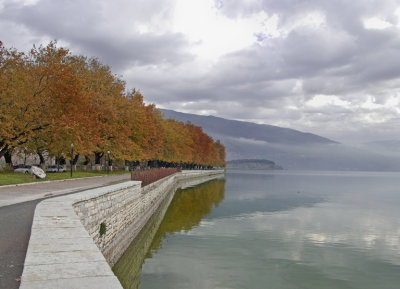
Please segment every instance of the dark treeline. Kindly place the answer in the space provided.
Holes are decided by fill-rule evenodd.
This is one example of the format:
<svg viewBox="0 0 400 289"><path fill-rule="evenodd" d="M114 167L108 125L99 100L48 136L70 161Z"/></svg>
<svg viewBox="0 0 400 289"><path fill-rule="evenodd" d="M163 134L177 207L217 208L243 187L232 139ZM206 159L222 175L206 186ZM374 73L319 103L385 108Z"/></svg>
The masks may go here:
<svg viewBox="0 0 400 289"><path fill-rule="evenodd" d="M186 168L213 167L225 167L225 147L218 141L214 142L212 138L203 132L201 128L190 123L184 123L169 119L165 120L155 105L146 105L143 101L143 97L137 90L127 90L125 82L118 76L114 75L108 66L95 59L73 54L67 49L57 47L56 43L52 42L46 46L33 47L29 53L20 52L15 49L6 48L0 41L0 157L4 157L8 165L12 167L11 156L15 151L38 154L43 165L46 155L61 160L69 159L71 155L71 144L74 145L73 165L83 159L85 164L93 163L100 164L109 151L110 159L125 161L126 165L146 164L158 167L162 166L167 167L178 166Z"/></svg>

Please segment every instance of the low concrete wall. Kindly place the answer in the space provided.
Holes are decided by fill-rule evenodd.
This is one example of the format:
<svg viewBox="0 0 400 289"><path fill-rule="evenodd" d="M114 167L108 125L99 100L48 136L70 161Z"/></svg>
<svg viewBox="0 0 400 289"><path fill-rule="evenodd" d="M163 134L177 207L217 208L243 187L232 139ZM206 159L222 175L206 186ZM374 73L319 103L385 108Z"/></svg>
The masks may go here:
<svg viewBox="0 0 400 289"><path fill-rule="evenodd" d="M123 253L161 204L168 192L182 186L188 186L203 182L222 174L224 171L184 171L158 181L143 188L140 187L140 182L132 181L71 195L46 200L37 205L20 288L24 289L43 288L122 288L119 282L112 272L109 265L113 265ZM100 226L104 229L104 233L100 234Z"/></svg>

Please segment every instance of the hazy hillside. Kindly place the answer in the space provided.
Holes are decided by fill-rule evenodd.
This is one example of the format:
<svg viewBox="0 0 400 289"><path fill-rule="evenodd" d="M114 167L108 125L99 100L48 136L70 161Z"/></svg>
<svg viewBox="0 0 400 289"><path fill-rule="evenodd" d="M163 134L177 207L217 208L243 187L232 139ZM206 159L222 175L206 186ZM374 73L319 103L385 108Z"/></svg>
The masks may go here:
<svg viewBox="0 0 400 289"><path fill-rule="evenodd" d="M319 144L338 143L334 141L314 134L301 132L296 130L275 126L259 124L249 122L237 121L211 116L206 116L191 114L187 114L174 111L161 109L162 113L166 118L170 118L185 122L186 120L204 128L206 132L216 135L224 135L236 138L244 138L265 141L271 143L294 144Z"/></svg>
<svg viewBox="0 0 400 289"><path fill-rule="evenodd" d="M242 169L249 169L268 170L280 170L284 169L280 166L275 164L275 162L269 160L259 159L241 159L237 160L232 160L227 162L227 168Z"/></svg>
<svg viewBox="0 0 400 289"><path fill-rule="evenodd" d="M212 116L204 116L181 113L169 110L161 110L165 118L172 118L184 122L189 121L196 125L201 126L206 133L212 136L215 140L219 139L226 146L227 160L246 159L268 159L287 169L332 170L356 170L379 171L400 171L400 157L396 154L389 154L384 151L372 150L367 147L359 148L348 146L317 135L279 127L225 119Z"/></svg>

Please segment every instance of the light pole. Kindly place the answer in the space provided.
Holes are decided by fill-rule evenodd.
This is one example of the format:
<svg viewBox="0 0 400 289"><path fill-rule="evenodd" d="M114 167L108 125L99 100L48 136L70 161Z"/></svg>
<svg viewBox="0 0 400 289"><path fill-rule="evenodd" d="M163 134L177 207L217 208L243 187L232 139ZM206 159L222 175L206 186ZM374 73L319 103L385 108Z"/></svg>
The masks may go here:
<svg viewBox="0 0 400 289"><path fill-rule="evenodd" d="M70 175L72 179L73 169L73 151L74 145L75 144L71 143L71 164L70 162L71 168Z"/></svg>
<svg viewBox="0 0 400 289"><path fill-rule="evenodd" d="M107 169L107 173L109 173L110 165L110 151L107 151L108 156Z"/></svg>

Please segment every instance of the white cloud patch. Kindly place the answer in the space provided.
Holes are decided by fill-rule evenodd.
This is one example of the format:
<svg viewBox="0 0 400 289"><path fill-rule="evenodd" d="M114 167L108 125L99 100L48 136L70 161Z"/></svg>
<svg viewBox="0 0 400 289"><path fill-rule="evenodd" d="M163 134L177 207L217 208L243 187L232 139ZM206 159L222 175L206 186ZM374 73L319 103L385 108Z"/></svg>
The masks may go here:
<svg viewBox="0 0 400 289"><path fill-rule="evenodd" d="M196 0L177 0L172 20L172 28L175 32L184 34L191 41L192 45L191 51L196 55L207 60L213 60L226 54L247 48L256 42L268 37L276 37L280 34L277 30L277 22L278 20L276 15L269 16L265 11L260 11L256 13L232 19L223 14L213 0L204 0L200 1Z"/></svg>
<svg viewBox="0 0 400 289"><path fill-rule="evenodd" d="M381 18L377 17L373 17L371 18L365 19L363 22L365 28L368 29L377 29L379 30L388 28L393 26L392 24L388 22Z"/></svg>
<svg viewBox="0 0 400 289"><path fill-rule="evenodd" d="M306 102L306 105L312 107L316 108L320 108L328 106L335 106L348 107L351 103L348 101L340 99L338 96L332 95L315 95L312 99Z"/></svg>

